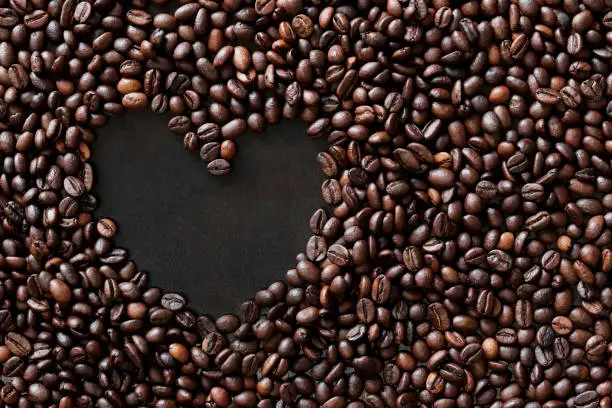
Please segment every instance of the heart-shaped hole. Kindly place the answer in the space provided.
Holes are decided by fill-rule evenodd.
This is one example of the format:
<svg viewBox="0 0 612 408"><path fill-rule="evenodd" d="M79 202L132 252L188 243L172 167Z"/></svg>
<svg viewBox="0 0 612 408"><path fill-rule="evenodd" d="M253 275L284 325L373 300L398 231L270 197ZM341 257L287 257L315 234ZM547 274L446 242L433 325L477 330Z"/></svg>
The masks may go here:
<svg viewBox="0 0 612 408"><path fill-rule="evenodd" d="M131 256L142 269L151 272L152 284L188 295L192 306L201 311L218 315L236 311L238 304L254 295L256 290L284 277L285 270L295 266L295 255L303 250L309 235L308 221L311 214L322 202L320 198L321 175L316 168L315 156L324 142L313 142L305 137L305 125L297 122L287 122L271 128L263 135L246 134L238 141L241 151L232 174L222 177L212 177L198 155L185 152L174 134L167 130L167 118L158 116L148 111L138 111L112 120L99 132L93 159L96 164L97 188L95 195L100 198L99 215L114 218L120 226L117 244L130 250Z"/></svg>

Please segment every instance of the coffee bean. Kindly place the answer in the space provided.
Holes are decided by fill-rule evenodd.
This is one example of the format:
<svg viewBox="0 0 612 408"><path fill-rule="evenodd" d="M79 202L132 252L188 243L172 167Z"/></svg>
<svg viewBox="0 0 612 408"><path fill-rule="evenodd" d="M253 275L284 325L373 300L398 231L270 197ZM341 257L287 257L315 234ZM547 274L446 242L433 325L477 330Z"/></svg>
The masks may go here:
<svg viewBox="0 0 612 408"><path fill-rule="evenodd" d="M558 338L560 337L554 339L553 346L553 354L556 359L561 359L561 360L565 359L569 356L570 350L570 345L568 341L564 338Z"/></svg>
<svg viewBox="0 0 612 408"><path fill-rule="evenodd" d="M483 290L479 295L477 300L476 309L479 314L485 315L489 315L494 316L498 310L498 302L493 293L487 290Z"/></svg>
<svg viewBox="0 0 612 408"><path fill-rule="evenodd" d="M0 396L5 405L63 406L255 406L344 407L422 406L585 407L608 406L608 316L612 297L606 274L612 270L609 124L612 111L608 40L612 17L605 2L504 2L489 0L458 5L424 0L322 4L300 0L210 1L180 4L172 13L149 11L141 0L125 8L114 1L11 2L0 10L0 150L3 155L0 202L3 235L0 322L4 343L0 348L5 380ZM315 158L325 178L320 191L331 212L317 210L308 224L313 235L282 282L274 283L240 306L240 318L226 313L217 319L192 312L182 295L161 293L114 242L117 227L112 219L92 219L97 205L91 156L94 131L112 116L149 105L156 114L170 113L169 130L180 135L187 152L199 152L212 175L229 174L242 133L260 133L283 119L303 119L308 137L325 139L329 146Z"/></svg>
<svg viewBox="0 0 612 408"><path fill-rule="evenodd" d="M443 365L439 371L440 376L445 380L454 383L458 383L463 382L465 377L465 373L463 369L458 365L453 363L449 363Z"/></svg>
<svg viewBox="0 0 612 408"><path fill-rule="evenodd" d="M108 218L100 219L96 225L97 230L100 235L105 238L111 238L115 235L117 231L117 227L114 221Z"/></svg>
<svg viewBox="0 0 612 408"><path fill-rule="evenodd" d="M219 138L221 134L218 125L211 123L207 123L200 126L197 131L198 138L204 143L208 142L213 141Z"/></svg>
<svg viewBox="0 0 612 408"><path fill-rule="evenodd" d="M576 396L574 402L576 407L583 408L593 408L599 405L599 401L600 399L598 394L594 391L585 391Z"/></svg>
<svg viewBox="0 0 612 408"><path fill-rule="evenodd" d="M69 176L64 181L64 188L69 195L73 197L78 197L85 193L85 187L83 181L77 177Z"/></svg>
<svg viewBox="0 0 612 408"><path fill-rule="evenodd" d="M580 92L572 86L566 86L560 90L563 103L570 108L577 108L582 102L582 98Z"/></svg>
<svg viewBox="0 0 612 408"><path fill-rule="evenodd" d="M8 384L6 385L0 389L0 396L5 403L10 404L14 404L18 402L20 398L21 393L12 385Z"/></svg>
<svg viewBox="0 0 612 408"><path fill-rule="evenodd" d="M17 333L13 332L9 332L5 337L4 342L10 351L16 356L20 357L27 356L31 352L32 348L30 343L26 337Z"/></svg>
<svg viewBox="0 0 612 408"><path fill-rule="evenodd" d="M477 344L470 344L463 348L460 354L460 357L463 363L470 365L481 359L483 355L483 351L481 345Z"/></svg>
<svg viewBox="0 0 612 408"><path fill-rule="evenodd" d="M436 12L434 20L435 24L438 28L444 28L448 27L451 22L452 16L452 9L448 7L440 7Z"/></svg>
<svg viewBox="0 0 612 408"><path fill-rule="evenodd" d="M573 327L572 321L568 318L564 316L556 316L551 323L552 329L559 335L566 335L570 333Z"/></svg>
<svg viewBox="0 0 612 408"><path fill-rule="evenodd" d="M545 211L541 211L526 219L526 225L528 230L536 232L544 229L550 224L551 218L549 213Z"/></svg>
<svg viewBox="0 0 612 408"><path fill-rule="evenodd" d="M412 272L416 272L420 269L422 265L422 261L421 254L418 248L413 246L409 246L404 250L403 254L403 258L404 264L408 269L408 270Z"/></svg>
<svg viewBox="0 0 612 408"><path fill-rule="evenodd" d="M536 337L536 342L543 347L547 347L551 346L554 340L555 335L551 327L549 326L542 326L538 331Z"/></svg>
<svg viewBox="0 0 612 408"><path fill-rule="evenodd" d="M377 277L374 281L372 285L372 299L377 303L384 303L388 301L391 294L391 285L388 279L383 275Z"/></svg>
<svg viewBox="0 0 612 408"><path fill-rule="evenodd" d="M335 244L330 246L327 251L327 255L330 261L339 266L344 266L348 264L351 260L349 252L346 247L341 245Z"/></svg>
<svg viewBox="0 0 612 408"><path fill-rule="evenodd" d="M247 122L243 119L234 119L222 127L221 128L221 136L226 139L234 139L241 135L245 132L247 128Z"/></svg>
<svg viewBox="0 0 612 408"><path fill-rule="evenodd" d="M18 64L14 64L9 67L8 72L8 78L12 86L18 89L23 89L29 85L30 79L27 72L23 66ZM0 15L0 19L2 18Z"/></svg>
<svg viewBox="0 0 612 408"><path fill-rule="evenodd" d="M20 375L24 372L25 368L25 362L20 356L14 355L5 362L3 366L2 371L3 376L14 377Z"/></svg>
<svg viewBox="0 0 612 408"><path fill-rule="evenodd" d="M270 14L274 11L276 4L275 0L256 0L255 3L255 10L258 14L262 15L266 15Z"/></svg>
<svg viewBox="0 0 612 408"><path fill-rule="evenodd" d="M430 393L435 394L441 393L445 386L444 380L438 372L431 372L427 378L426 383L426 388Z"/></svg>
<svg viewBox="0 0 612 408"><path fill-rule="evenodd" d="M527 170L528 164L527 159L524 154L520 153L516 153L508 159L506 163L508 170L512 173L520 173Z"/></svg>
<svg viewBox="0 0 612 408"><path fill-rule="evenodd" d="M590 338L587 342L585 346L585 350L588 357L596 358L605 354L607 349L607 343L605 339L600 335L595 335Z"/></svg>
<svg viewBox="0 0 612 408"><path fill-rule="evenodd" d="M214 160L219 158L221 149L221 144L217 142L208 142L203 145L200 150L200 156L203 161L210 162Z"/></svg>
<svg viewBox="0 0 612 408"><path fill-rule="evenodd" d="M420 170L420 162L418 156L409 149L397 149L394 151L394 155L399 162L401 166L407 170L416 171Z"/></svg>
<svg viewBox="0 0 612 408"><path fill-rule="evenodd" d="M24 18L24 23L29 29L33 30L37 30L47 25L49 21L49 17L48 13L42 10L34 10L33 12L25 15Z"/></svg>
<svg viewBox="0 0 612 408"><path fill-rule="evenodd" d="M482 248L472 248L467 251L464 256L466 262L471 265L479 265L483 263L488 260L487 252ZM505 259L500 250L491 255L491 259L495 264L500 259Z"/></svg>
<svg viewBox="0 0 612 408"><path fill-rule="evenodd" d="M331 132L329 119L318 119L309 126L306 133L309 138L316 139L325 137Z"/></svg>
<svg viewBox="0 0 612 408"><path fill-rule="evenodd" d="M522 197L526 200L535 201L539 201L545 198L545 191L544 187L540 184L534 183L529 183L522 186L521 193Z"/></svg>
<svg viewBox="0 0 612 408"><path fill-rule="evenodd" d="M561 100L561 95L559 91L549 88L541 88L536 91L536 99L543 104L548 105L553 105L557 103Z"/></svg>
<svg viewBox="0 0 612 408"><path fill-rule="evenodd" d="M67 304L71 301L72 297L72 292L69 286L64 282L58 279L54 279L49 282L49 290L54 300L63 305Z"/></svg>
<svg viewBox="0 0 612 408"><path fill-rule="evenodd" d="M546 270L552 270L556 268L559 264L561 260L561 258L558 252L553 250L550 250L543 254L541 259L541 263L542 267Z"/></svg>
<svg viewBox="0 0 612 408"><path fill-rule="evenodd" d="M522 328L526 328L530 326L532 322L533 316L533 309L531 303L525 300L518 300L515 306L515 320L518 325Z"/></svg>
<svg viewBox="0 0 612 408"><path fill-rule="evenodd" d="M148 103L148 99L146 93L136 92L125 94L122 99L122 104L125 108L129 110L133 110L140 109L146 107Z"/></svg>
<svg viewBox="0 0 612 408"><path fill-rule="evenodd" d="M554 359L553 353L550 349L546 349L539 346L537 346L535 350L535 353L536 361L545 368L550 366L553 362L553 357Z"/></svg>
<svg viewBox="0 0 612 408"><path fill-rule="evenodd" d="M230 169L230 164L227 160L223 159L215 159L208 164L207 169L212 175L219 176L224 175L229 173Z"/></svg>
<svg viewBox="0 0 612 408"><path fill-rule="evenodd" d="M439 188L448 188L452 186L455 181L455 177L454 173L447 169L443 168L439 168L430 171L428 175L428 180L434 187Z"/></svg>
<svg viewBox="0 0 612 408"><path fill-rule="evenodd" d="M1 309L3 310L0 310L0 329L4 331L7 329L10 324L11 324L12 320L11 312L5 309Z"/></svg>
<svg viewBox="0 0 612 408"><path fill-rule="evenodd" d="M601 99L602 95L605 85L603 76L600 74L594 74L591 78L587 79L580 84L580 91L585 98L590 101L597 101Z"/></svg>
<svg viewBox="0 0 612 408"><path fill-rule="evenodd" d="M126 16L127 21L131 24L138 26L145 26L151 23L153 20L151 15L143 10L133 9L127 11Z"/></svg>
<svg viewBox="0 0 612 408"><path fill-rule="evenodd" d="M0 8L0 27L4 27L11 28L19 21L19 17L15 11L9 8Z"/></svg>
<svg viewBox="0 0 612 408"><path fill-rule="evenodd" d="M510 256L506 252L499 250L492 250L487 255L487 261L492 268L497 271L502 272L507 272L511 269L513 262Z"/></svg>
<svg viewBox="0 0 612 408"><path fill-rule="evenodd" d="M325 257L327 250L327 245L325 239L319 236L312 236L307 243L306 252L308 259L314 262L318 262L322 261Z"/></svg>
<svg viewBox="0 0 612 408"><path fill-rule="evenodd" d="M184 116L174 116L168 123L168 129L174 133L179 134L186 134L190 129L191 123L188 117Z"/></svg>
<svg viewBox="0 0 612 408"><path fill-rule="evenodd" d="M482 198L485 199L490 199L496 196L497 192L497 188L495 184L489 181L484 180L484 181L479 182L476 186L476 194Z"/></svg>
<svg viewBox="0 0 612 408"><path fill-rule="evenodd" d="M179 294L173 293L167 293L162 296L161 301L161 305L166 309L174 312L182 310L185 306L186 301L184 297Z"/></svg>
<svg viewBox="0 0 612 408"><path fill-rule="evenodd" d="M448 330L450 327L450 321L447 310L442 304L438 303L434 303L429 305L428 309L429 317L431 320L434 327L439 330Z"/></svg>
<svg viewBox="0 0 612 408"><path fill-rule="evenodd" d="M361 298L357 305L357 315L360 321L367 323L371 323L375 317L375 306L372 300L365 298Z"/></svg>

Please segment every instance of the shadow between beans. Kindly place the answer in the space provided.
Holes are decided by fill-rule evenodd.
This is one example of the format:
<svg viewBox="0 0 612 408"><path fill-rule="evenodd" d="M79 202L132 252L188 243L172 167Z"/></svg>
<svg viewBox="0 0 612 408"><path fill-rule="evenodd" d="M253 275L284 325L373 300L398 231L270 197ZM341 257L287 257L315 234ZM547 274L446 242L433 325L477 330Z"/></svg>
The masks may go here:
<svg viewBox="0 0 612 408"><path fill-rule="evenodd" d="M236 311L241 301L253 296L258 289L284 277L285 270L295 266L295 255L304 250L309 234L308 221L312 212L323 204L320 194L321 175L315 161L316 153L325 147L325 142L308 140L305 135L305 125L298 122L285 123L270 128L262 135L245 134L238 142L239 152L232 175L218 178L209 175L198 155L184 152L181 139L167 130L167 119L146 111L138 111L113 119L99 132L93 155L96 170L97 186L94 192L100 203L98 215L114 218L120 226L116 243L128 249L140 268L150 272L152 284L171 291L178 291L187 295L193 307L200 311L217 315Z"/></svg>

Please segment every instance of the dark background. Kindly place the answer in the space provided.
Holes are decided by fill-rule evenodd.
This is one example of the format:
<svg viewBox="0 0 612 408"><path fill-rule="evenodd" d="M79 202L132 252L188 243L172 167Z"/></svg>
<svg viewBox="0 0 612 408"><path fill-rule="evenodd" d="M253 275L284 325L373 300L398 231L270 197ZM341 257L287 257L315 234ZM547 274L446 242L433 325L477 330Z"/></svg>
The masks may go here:
<svg viewBox="0 0 612 408"><path fill-rule="evenodd" d="M97 176L95 193L101 205L97 215L112 217L119 225L118 244L128 249L140 268L149 272L153 285L186 294L195 310L216 315L236 311L239 304L255 294L257 290L283 278L286 270L295 267L295 254L303 251L309 235L308 220L315 209L322 205L320 194L321 175L315 161L316 153L324 147L324 142L308 140L305 135L305 125L298 122L286 122L270 128L262 135L246 134L238 140L239 153L231 175L223 177L210 176L198 154L190 154L183 149L182 138L167 130L167 117L158 116L148 111L138 111L110 120L109 124L98 132L98 138L92 151Z"/></svg>

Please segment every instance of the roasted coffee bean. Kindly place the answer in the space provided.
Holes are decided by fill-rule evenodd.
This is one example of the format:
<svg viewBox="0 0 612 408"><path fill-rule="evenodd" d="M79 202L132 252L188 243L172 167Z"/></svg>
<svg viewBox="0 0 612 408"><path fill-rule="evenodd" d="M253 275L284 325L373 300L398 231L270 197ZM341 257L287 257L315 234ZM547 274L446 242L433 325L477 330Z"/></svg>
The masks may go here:
<svg viewBox="0 0 612 408"><path fill-rule="evenodd" d="M520 173L526 170L529 164L526 157L523 153L516 153L507 160L507 167L509 172L514 173Z"/></svg>
<svg viewBox="0 0 612 408"><path fill-rule="evenodd" d="M463 369L458 365L453 363L449 363L443 365L440 369L439 373L441 377L447 381L454 383L459 383L463 381L465 377L465 373Z"/></svg>
<svg viewBox="0 0 612 408"><path fill-rule="evenodd" d="M161 296L161 304L164 308L174 312L179 311L185 307L185 298L179 294L173 293L169 293Z"/></svg>
<svg viewBox="0 0 612 408"><path fill-rule="evenodd" d="M591 390L592 391L587 391L583 392L576 396L574 402L576 407L583 408L593 408L599 405L599 396L596 392Z"/></svg>
<svg viewBox="0 0 612 408"><path fill-rule="evenodd" d="M266 15L270 14L274 11L275 7L275 0L256 0L255 3L255 10L258 14L262 15Z"/></svg>
<svg viewBox="0 0 612 408"><path fill-rule="evenodd" d="M2 372L3 375L9 377L14 377L23 374L25 367L25 361L21 357L14 355L7 359L3 365Z"/></svg>
<svg viewBox="0 0 612 408"><path fill-rule="evenodd" d="M12 319L11 312L5 309L1 309L3 310L0 310L0 329L5 330L11 325Z"/></svg>
<svg viewBox="0 0 612 408"><path fill-rule="evenodd" d="M140 109L146 107L148 103L148 99L146 93L136 92L132 92L123 96L122 100L122 104L126 109L131 110Z"/></svg>
<svg viewBox="0 0 612 408"><path fill-rule="evenodd" d="M501 272L508 272L511 268L513 262L511 258L506 252L499 250L493 250L488 253L486 258L488 262L492 269Z"/></svg>
<svg viewBox="0 0 612 408"><path fill-rule="evenodd" d="M49 282L49 290L54 300L61 304L65 305L69 303L72 298L72 292L70 288L66 283L58 279L54 279Z"/></svg>
<svg viewBox="0 0 612 408"><path fill-rule="evenodd" d="M99 220L96 226L97 231L102 237L107 238L112 238L117 232L117 228L116 224L113 220L106 218Z"/></svg>
<svg viewBox="0 0 612 408"><path fill-rule="evenodd" d="M16 356L22 357L27 355L31 352L32 348L30 343L26 337L17 333L13 332L9 332L5 337L5 344L11 352Z"/></svg>
<svg viewBox="0 0 612 408"><path fill-rule="evenodd" d="M540 211L527 219L525 223L528 230L536 232L544 229L550 224L551 218L549 213L545 211Z"/></svg>
<svg viewBox="0 0 612 408"><path fill-rule="evenodd" d="M433 303L428 307L429 312L429 316L431 320L434 327L439 330L448 330L450 327L450 321L447 310L442 304L438 303Z"/></svg>
<svg viewBox="0 0 612 408"><path fill-rule="evenodd" d="M219 176L227 174L230 170L230 164L227 160L223 159L215 159L208 164L207 169L212 175Z"/></svg>
<svg viewBox="0 0 612 408"><path fill-rule="evenodd" d="M168 129L174 133L179 134L183 134L187 133L190 129L191 125L189 118L185 116L174 116L168 123Z"/></svg>
<svg viewBox="0 0 612 408"><path fill-rule="evenodd" d="M426 388L430 393L435 394L441 393L445 386L444 380L440 374L436 372L431 372L427 378L426 383Z"/></svg>
<svg viewBox="0 0 612 408"><path fill-rule="evenodd" d="M563 103L570 108L577 108L582 103L582 98L580 92L575 88L570 86L566 86L560 90Z"/></svg>
<svg viewBox="0 0 612 408"><path fill-rule="evenodd" d="M172 12L150 11L143 0L126 7L113 0L44 2L12 0L0 8L0 149L3 161L0 188L1 253L0 258L0 358L4 379L0 399L6 406L111 407L128 406L345 407L605 407L610 406L609 357L611 290L607 275L612 269L610 138L612 109L610 72L612 13L607 1L485 1L456 4L447 1L307 2L300 0L211 1L183 2ZM325 178L320 190L329 210L317 210L308 224L313 235L283 281L272 284L241 305L239 316L197 316L181 295L150 287L148 277L114 241L118 226L109 218L95 219L94 170L90 162L95 131L111 116L148 106L157 114L169 113L168 130L180 135L186 151L198 152L212 175L229 174L244 132L260 133L283 119L303 119L307 137L324 139L329 145L315 159Z"/></svg>
<svg viewBox="0 0 612 408"><path fill-rule="evenodd" d="M203 142L208 142L213 141L220 138L220 129L218 125L213 123L207 123L200 126L197 131L198 138Z"/></svg>
<svg viewBox="0 0 612 408"><path fill-rule="evenodd" d="M547 105L553 105L557 103L561 100L561 95L559 91L549 88L541 88L536 91L536 99L541 103Z"/></svg>
<svg viewBox="0 0 612 408"><path fill-rule="evenodd" d="M551 325L552 329L559 335L565 335L570 333L573 327L572 321L568 318L564 316L557 316L552 320Z"/></svg>
<svg viewBox="0 0 612 408"><path fill-rule="evenodd" d="M545 198L545 191L544 187L540 184L533 183L529 183L522 186L521 193L522 197L526 200L535 201L540 201Z"/></svg>
<svg viewBox="0 0 612 408"><path fill-rule="evenodd" d="M565 359L569 356L570 350L570 344L565 338L559 337L554 340L553 345L553 354L555 358L561 360Z"/></svg>
<svg viewBox="0 0 612 408"><path fill-rule="evenodd" d="M0 27L5 27L12 28L19 21L19 17L17 13L12 9L8 8L0 8Z"/></svg>
<svg viewBox="0 0 612 408"><path fill-rule="evenodd" d="M463 348L460 354L461 359L464 364L470 365L481 359L483 355L482 347L478 344L470 344Z"/></svg>
<svg viewBox="0 0 612 408"><path fill-rule="evenodd" d="M64 181L64 188L66 191L66 193L73 197L78 197L85 193L85 186L82 180L76 177L68 176Z"/></svg>
<svg viewBox="0 0 612 408"><path fill-rule="evenodd" d="M515 306L515 320L518 325L522 328L526 328L530 326L532 322L533 316L533 309L531 304L526 300L518 300Z"/></svg>
<svg viewBox="0 0 612 408"><path fill-rule="evenodd" d="M200 152L200 156L203 161L207 162L211 162L216 159L220 157L221 148L221 144L218 142L209 142L201 146Z"/></svg>

